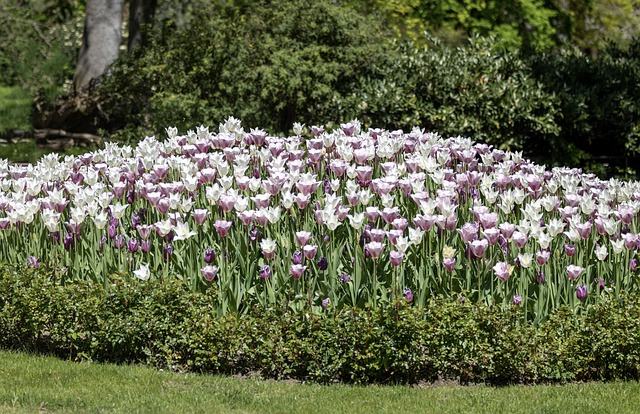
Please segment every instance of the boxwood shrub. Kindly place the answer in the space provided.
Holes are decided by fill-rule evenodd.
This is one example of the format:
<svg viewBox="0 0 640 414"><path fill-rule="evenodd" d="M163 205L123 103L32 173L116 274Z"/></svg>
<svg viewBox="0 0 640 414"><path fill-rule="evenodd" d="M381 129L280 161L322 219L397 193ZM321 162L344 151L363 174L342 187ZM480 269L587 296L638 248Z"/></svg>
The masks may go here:
<svg viewBox="0 0 640 414"><path fill-rule="evenodd" d="M0 347L56 355L64 359L141 364L180 371L227 374L258 375L263 377L327 383L339 381L350 383L411 383L450 380L471 383L503 384L626 379L638 379L640 367L640 298L627 296L619 301L603 302L578 315L565 307L537 326L523 323L518 308L501 309L472 303L461 298L437 298L420 309L405 301L378 308L336 310L326 309L321 315L284 309L253 308L241 315L218 316L214 311L215 292L194 293L180 280L150 283L115 274L107 287L88 282L60 283L52 272L45 269L18 269L0 265Z"/></svg>

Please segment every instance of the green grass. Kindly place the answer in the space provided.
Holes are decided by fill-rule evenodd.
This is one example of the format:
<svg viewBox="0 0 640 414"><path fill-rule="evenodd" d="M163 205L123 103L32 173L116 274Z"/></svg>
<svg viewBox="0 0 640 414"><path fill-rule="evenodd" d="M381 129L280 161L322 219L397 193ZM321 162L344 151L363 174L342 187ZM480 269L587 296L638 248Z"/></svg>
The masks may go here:
<svg viewBox="0 0 640 414"><path fill-rule="evenodd" d="M22 130L30 128L30 115L32 99L28 92L18 87L6 87L0 86L0 131L12 129L17 129Z"/></svg>
<svg viewBox="0 0 640 414"><path fill-rule="evenodd" d="M0 355L0 413L31 413L36 412L81 413L304 413L450 413L637 413L640 409L640 384L636 382L573 384L561 386L521 386L503 387L442 385L421 387L397 386L381 386L359 387L340 385L323 386L227 377L163 372L137 366L119 366L68 362L49 357L34 356L2 351Z"/></svg>

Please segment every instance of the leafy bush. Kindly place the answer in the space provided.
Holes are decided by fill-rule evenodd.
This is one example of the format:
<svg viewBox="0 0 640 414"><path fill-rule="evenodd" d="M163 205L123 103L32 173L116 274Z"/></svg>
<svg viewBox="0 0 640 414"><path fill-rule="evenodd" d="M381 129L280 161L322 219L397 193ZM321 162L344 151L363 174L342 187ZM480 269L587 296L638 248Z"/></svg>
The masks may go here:
<svg viewBox="0 0 640 414"><path fill-rule="evenodd" d="M246 125L259 126L272 131L287 131L294 121L320 123L342 118L333 102L335 98L352 90L358 78L373 71L373 63L389 61L383 27L351 9L328 0L309 2L300 0L284 2L262 0L249 5L226 6L204 1L196 2L181 19L164 20L152 33L150 46L135 58L125 57L114 68L113 74L102 87L105 98L110 101L110 122L117 126L145 125L156 132L171 124L185 130L195 122L210 124L231 115L240 117Z"/></svg>
<svg viewBox="0 0 640 414"><path fill-rule="evenodd" d="M544 91L543 85L533 79L524 61L517 54L497 52L495 43L489 39L478 38L470 40L469 46L454 48L445 45L433 38L432 44L424 48L415 48L410 45L402 46L399 51L399 59L380 68L385 74L381 77L364 79L362 84L342 105L351 109L350 116L359 118L365 123L392 129L418 125L432 131L437 131L445 136L464 136L502 148L525 151L525 155L547 164L551 161L561 165L566 155L557 153L550 160L550 151L560 131L556 118L559 114L557 100L553 92Z"/></svg>
<svg viewBox="0 0 640 414"><path fill-rule="evenodd" d="M100 285L80 282L62 285L51 272L42 269L17 271L3 266L0 273L0 346L54 354L64 358L122 363L140 363L180 370L234 374L258 373L262 376L324 382L341 381L358 383L379 382L411 382L455 379L464 382L519 383L579 380L639 379L640 373L640 300L637 296L615 301L598 303L581 316L562 308L539 326L519 324L518 307L505 310L475 304L463 299L433 299L423 309L400 303L382 308L351 309L315 315L268 308L255 308L242 315L216 316L212 311L213 292L195 293L180 281L152 285L115 276L106 290Z"/></svg>
<svg viewBox="0 0 640 414"><path fill-rule="evenodd" d="M601 175L632 175L636 173L633 169L640 158L640 82L640 38L624 50L611 45L595 58L577 50L568 50L561 53L533 55L530 59L532 76L544 85L544 90L558 94L558 115L556 121L562 132L558 142L563 144L564 153L577 155L577 159L570 160L572 165L581 165L597 172Z"/></svg>

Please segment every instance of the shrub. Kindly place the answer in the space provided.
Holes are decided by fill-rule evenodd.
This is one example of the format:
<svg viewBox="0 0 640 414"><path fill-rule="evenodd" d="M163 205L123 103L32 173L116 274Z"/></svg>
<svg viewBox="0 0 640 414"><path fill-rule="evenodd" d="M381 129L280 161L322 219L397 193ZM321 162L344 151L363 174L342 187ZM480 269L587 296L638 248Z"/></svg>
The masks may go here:
<svg viewBox="0 0 640 414"><path fill-rule="evenodd" d="M640 155L640 107L637 103L640 99L640 40L636 40L626 50L611 45L595 58L577 50L566 50L561 53L548 53L531 56L529 65L532 69L532 76L544 85L544 89L557 94L559 103L556 121L562 132L558 141L567 154L574 154L578 157L570 160L571 164L583 166L604 176L616 174L630 176L635 175L634 167Z"/></svg>
<svg viewBox="0 0 640 414"><path fill-rule="evenodd" d="M474 304L460 298L435 298L421 308L399 303L380 308L348 309L315 315L283 309L256 307L241 315L216 316L212 311L213 292L194 293L181 281L149 285L115 275L106 289L100 285L81 282L62 284L48 270L16 270L3 266L0 272L0 346L54 354L64 358L120 363L139 363L179 370L233 374L257 373L266 377L322 382L342 381L355 383L414 382L454 379L462 382L523 383L626 379L639 379L640 372L640 298L624 296L620 301L600 302L580 316L562 308L538 326L519 323L518 308L502 309Z"/></svg>
<svg viewBox="0 0 640 414"><path fill-rule="evenodd" d="M373 64L387 61L392 58L389 54L383 28L373 20L369 20L349 7L328 0L309 2L298 0L286 2L266 1L254 2L250 7L239 2L230 7L202 1L190 8L181 21L164 20L152 34L150 46L138 56L122 58L102 87L109 111L110 123L116 126L144 125L152 131L160 131L169 124L184 129L192 126L193 121L210 124L231 115L241 117L245 125L258 126L271 131L287 131L295 120L305 123L321 123L341 118L337 107L332 103L336 98L352 90L358 78L373 71Z"/></svg>
<svg viewBox="0 0 640 414"><path fill-rule="evenodd" d="M417 125L446 136L464 136L505 149L524 150L526 156L547 164L551 161L559 162L566 154L555 153L555 158L548 159L560 130L555 117L559 116L557 100L553 92L548 92L531 75L524 61L517 54L497 52L495 43L489 39L475 38L465 47L452 48L443 44L436 39L431 39L431 45L423 48L415 48L411 45L400 46L398 52L399 58L389 65L380 66L384 76L365 78L360 86L344 101L343 106L350 109L349 116L357 117L367 125L374 125L390 129L411 127Z"/></svg>

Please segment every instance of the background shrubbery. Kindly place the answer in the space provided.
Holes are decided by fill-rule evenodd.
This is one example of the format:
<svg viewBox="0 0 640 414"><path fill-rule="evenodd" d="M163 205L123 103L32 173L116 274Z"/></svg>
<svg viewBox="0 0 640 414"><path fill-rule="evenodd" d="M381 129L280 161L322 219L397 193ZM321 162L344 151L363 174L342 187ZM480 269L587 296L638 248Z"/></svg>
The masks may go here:
<svg viewBox="0 0 640 414"><path fill-rule="evenodd" d="M138 55L122 57L100 87L102 109L116 138L125 141L163 132L166 126L177 126L181 131L192 126L194 122L213 125L231 115L241 118L245 126L263 128L272 133L289 133L293 122L329 125L356 117L369 127L406 130L415 125L449 136L465 136L506 149L522 150L525 156L548 166L583 167L602 176L634 177L640 119L638 76L639 42L634 42L625 50L610 45L595 58L577 50L520 54L505 50L497 39L472 38L465 46L449 46L430 36L420 45L392 42L379 19L369 19L348 7L331 2L264 2L254 7L205 3L188 8L180 19L166 18L151 32L151 44Z"/></svg>
<svg viewBox="0 0 640 414"><path fill-rule="evenodd" d="M638 178L638 135L640 126L639 41L627 38L636 29L638 18L624 1L611 10L595 4L593 10L573 10L574 5L536 1L496 2L479 8L458 1L382 2L378 0L262 1L229 0L216 2L169 0L159 3L147 46L121 56L81 112L100 119L84 122L81 127L121 141L134 142L147 135L161 134L167 126L176 126L182 131L197 124L214 125L230 116L239 117L247 127L260 127L271 133L288 133L294 122L329 126L358 117L366 126L394 129L418 126L447 135L460 135L512 150L522 150L525 156L548 166L581 167L605 177ZM50 115L56 120L57 107L46 104L70 86L75 56L82 34L83 1L32 0L30 8L20 7L10 0L0 4L3 11L0 45L0 84L38 94L35 126ZM606 37L617 40L617 45L602 46ZM479 38L463 41L469 36L496 36L491 40ZM423 28L441 37L423 36ZM616 25L608 20L619 10ZM599 30L584 24L586 20L598 25ZM73 124L54 127L75 130ZM619 26L629 29L619 34Z"/></svg>
<svg viewBox="0 0 640 414"><path fill-rule="evenodd" d="M431 301L423 310L406 303L375 309L333 311L329 308L323 315L290 312L284 309L255 308L242 315L216 316L212 305L214 293L193 293L183 282L147 283L125 277L114 278L106 291L99 284L79 282L62 286L51 273L42 269L17 271L3 266L0 275L0 346L53 354L64 358L122 363L139 363L179 370L233 374L258 374L267 377L323 382L413 382L452 379L464 382L523 383L586 380L637 379L640 374L640 299L627 297L619 302L602 302L579 315L567 309L559 310L539 326L521 324L518 307L505 310L476 305L460 299L440 299Z"/></svg>

